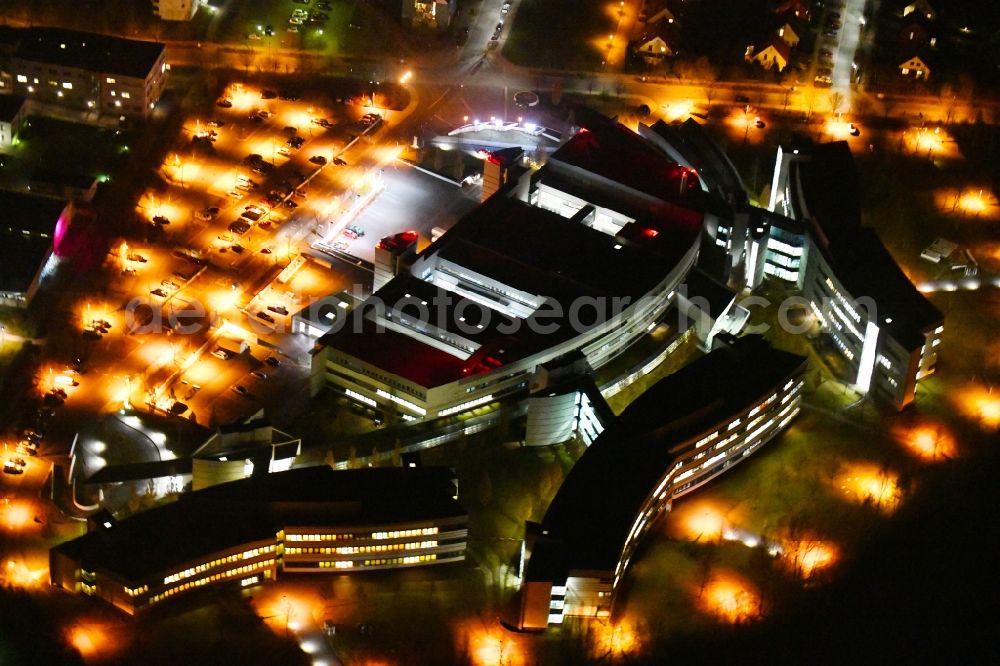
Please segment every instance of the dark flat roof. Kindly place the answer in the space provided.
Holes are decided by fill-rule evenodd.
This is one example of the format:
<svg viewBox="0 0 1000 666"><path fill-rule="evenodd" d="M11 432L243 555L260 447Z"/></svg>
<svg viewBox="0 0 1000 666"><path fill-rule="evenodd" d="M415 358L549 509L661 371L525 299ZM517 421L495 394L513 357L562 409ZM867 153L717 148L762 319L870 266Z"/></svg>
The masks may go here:
<svg viewBox="0 0 1000 666"><path fill-rule="evenodd" d="M105 466L93 474L85 482L89 484L99 484L132 481L190 474L192 470L192 463L190 458L183 458L149 462Z"/></svg>
<svg viewBox="0 0 1000 666"><path fill-rule="evenodd" d="M21 30L20 41L14 55L21 59L83 69L97 73L117 74L137 78L146 78L166 48L163 43L135 40L90 33L59 29L38 27Z"/></svg>
<svg viewBox="0 0 1000 666"><path fill-rule="evenodd" d="M463 516L467 513L454 499L453 473L449 468L433 467L411 468L376 468L336 471L325 465L259 476L214 486L181 496L177 501L127 518L108 529L99 529L53 548L89 568L105 568L133 584L170 573L171 569L209 554L255 540L274 539L276 531L285 527L365 526Z"/></svg>
<svg viewBox="0 0 1000 666"><path fill-rule="evenodd" d="M43 261L52 246L57 223L66 203L61 201L18 192L0 191L0 210L4 211L0 222L0 267L0 290L15 292L24 292L29 288ZM32 235L24 235L25 230ZM47 237L38 236L44 233Z"/></svg>
<svg viewBox="0 0 1000 666"><path fill-rule="evenodd" d="M466 361L401 333L373 334L374 324L365 321L360 332L343 329L323 337L321 342L424 387L432 387L485 372L540 352L581 333L568 325L572 302L582 298L641 297L663 281L698 240L702 228L705 199L695 174L668 159L662 152L619 123L583 112L581 121L587 128L562 147L535 177L579 198L616 210L636 220L612 236L552 212L509 197L495 195L460 220L447 234L422 252L418 261L443 260L549 302L510 333L496 329L507 317L472 303L467 310L478 318L488 312L490 324L481 331L458 333L483 346ZM430 302L437 288L419 285L415 277L399 275L374 296L392 302L408 292ZM455 322L450 319L437 328L454 331ZM552 328L556 330L542 334L534 331ZM468 300L454 294L453 302ZM563 313L555 317L556 304Z"/></svg>
<svg viewBox="0 0 1000 666"><path fill-rule="evenodd" d="M0 190L0 211L4 211L0 221L0 231L11 229L13 234L27 231L35 234L42 233L53 235L59 218L68 203L60 200L24 193L4 190Z"/></svg>
<svg viewBox="0 0 1000 666"><path fill-rule="evenodd" d="M540 542L532 552L526 575L529 580L557 580L570 570L587 569L609 571L615 568L629 532L644 501L677 458L672 449L699 434L710 431L781 387L786 378L807 362L805 358L772 348L761 336L746 336L715 350L655 384L628 407L615 422L609 425L576 463L550 505L541 524L555 542Z"/></svg>
<svg viewBox="0 0 1000 666"><path fill-rule="evenodd" d="M15 95L2 94L0 97L0 121L7 122L11 122L24 105L26 98Z"/></svg>
<svg viewBox="0 0 1000 666"><path fill-rule="evenodd" d="M687 168L667 160L661 152L625 126L590 111L582 109L576 111L577 121L584 128L555 152L550 159L580 168L654 197L677 203L682 200L681 187L687 192L700 191L697 175Z"/></svg>
<svg viewBox="0 0 1000 666"><path fill-rule="evenodd" d="M688 160L698 171L700 177L715 185L727 195L736 199L741 203L747 200L746 191L738 172L727 155L707 133L703 126L690 118L681 123L668 124L660 119L649 128L657 134Z"/></svg>
<svg viewBox="0 0 1000 666"><path fill-rule="evenodd" d="M688 274L684 283L687 298L694 303L707 305L708 309L706 313L713 319L718 319L722 314L735 300L737 293L707 274L701 268L697 267Z"/></svg>
<svg viewBox="0 0 1000 666"><path fill-rule="evenodd" d="M322 337L320 342L393 374L400 376L421 386L428 387L447 383L461 376L464 360L426 344L416 338L389 330L378 331L376 324L368 319L361 319L361 330L352 330L354 318L351 324Z"/></svg>
<svg viewBox="0 0 1000 666"><path fill-rule="evenodd" d="M388 307L400 302L408 292L415 299L427 301L431 323L483 346L466 361L409 336L389 330L376 334L376 324L366 319L357 333L350 324L323 337L320 342L424 387L432 387L485 372L542 351L578 334L569 324L570 305L576 297L640 297L660 283L699 236L701 216L692 212L675 218L646 218L643 225L629 224L616 238L548 211L505 197L493 197L460 221L427 252L509 286L549 300L535 314L519 323L513 334L499 329L512 319L453 293L446 308L434 307L434 297L447 293L407 273L391 280L376 294ZM476 318L486 322L482 330L464 331L458 324L458 310L472 326ZM553 324L559 325L555 331L540 333ZM554 317L555 304L559 303L562 314ZM656 230L656 237L647 235L646 228ZM587 324L590 311L579 318ZM406 311L416 316L416 305Z"/></svg>
<svg viewBox="0 0 1000 666"><path fill-rule="evenodd" d="M29 289L43 261L52 247L51 239L24 236L18 233L7 233L0 228L0 264L3 268L0 272L0 291L24 293Z"/></svg>
<svg viewBox="0 0 1000 666"><path fill-rule="evenodd" d="M837 278L854 298L867 297L874 299L877 307L878 325L889 332L902 346L911 351L920 348L925 343L924 333L944 322L943 314L929 301L924 297L899 267L874 230L867 228L860 228L849 237L841 237L831 241L829 250Z"/></svg>
<svg viewBox="0 0 1000 666"><path fill-rule="evenodd" d="M853 157L846 141L837 141L812 146L806 159L797 161L793 170L801 184L803 195L810 214L818 224L824 236L831 240L838 235L851 233L861 226L860 181Z"/></svg>

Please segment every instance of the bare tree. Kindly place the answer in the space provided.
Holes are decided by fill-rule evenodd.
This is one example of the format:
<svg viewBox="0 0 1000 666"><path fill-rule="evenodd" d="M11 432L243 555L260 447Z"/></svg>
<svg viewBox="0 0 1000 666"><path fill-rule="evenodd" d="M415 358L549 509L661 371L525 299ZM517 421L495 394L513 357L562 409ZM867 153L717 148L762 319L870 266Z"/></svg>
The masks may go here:
<svg viewBox="0 0 1000 666"><path fill-rule="evenodd" d="M838 116L845 101L844 95L839 92L832 92L829 96L828 100L830 105L831 111L834 115Z"/></svg>

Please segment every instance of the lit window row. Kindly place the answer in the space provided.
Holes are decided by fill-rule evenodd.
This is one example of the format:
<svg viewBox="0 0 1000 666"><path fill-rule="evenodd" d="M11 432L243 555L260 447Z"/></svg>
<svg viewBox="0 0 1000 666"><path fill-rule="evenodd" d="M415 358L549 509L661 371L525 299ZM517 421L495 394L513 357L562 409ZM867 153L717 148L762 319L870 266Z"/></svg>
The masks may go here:
<svg viewBox="0 0 1000 666"><path fill-rule="evenodd" d="M408 550L430 548L434 548L438 546L438 541L425 541L421 542L399 543L381 545L365 546L348 546L333 548L303 547L290 547L286 548L286 553L290 555L307 554L351 554L385 552L406 549Z"/></svg>
<svg viewBox="0 0 1000 666"><path fill-rule="evenodd" d="M124 589L127 594L132 597L140 595L148 591L148 585L143 585L137 588L133 588L125 587Z"/></svg>
<svg viewBox="0 0 1000 666"><path fill-rule="evenodd" d="M433 527L429 528L414 529L372 533L372 538L377 539L392 539L409 537L414 536L420 536L433 535L438 533L438 527Z"/></svg>
<svg viewBox="0 0 1000 666"><path fill-rule="evenodd" d="M212 560L187 569L168 576L164 578L164 584L170 584L179 580L185 579L223 564L230 563L246 559L251 559L275 550L275 545L269 545L258 548L248 550L238 554L233 554Z"/></svg>
<svg viewBox="0 0 1000 666"><path fill-rule="evenodd" d="M364 560L364 566L380 566L400 564L412 564L425 561L433 561L437 559L436 554L427 554L429 555L411 556L371 560Z"/></svg>
<svg viewBox="0 0 1000 666"><path fill-rule="evenodd" d="M718 436L718 431L716 431L702 438L696 442L695 447L697 448L703 446L709 442L713 439Z"/></svg>
<svg viewBox="0 0 1000 666"><path fill-rule="evenodd" d="M173 595L187 590L203 586L210 583L243 575L259 570L269 568L274 565L275 559L267 559L255 563L244 565L195 580L183 583L167 590L150 598L150 604L156 603Z"/></svg>
<svg viewBox="0 0 1000 666"><path fill-rule="evenodd" d="M493 395L491 394L474 400L468 401L440 411L438 416L445 416L487 403L493 400Z"/></svg>
<svg viewBox="0 0 1000 666"><path fill-rule="evenodd" d="M374 400L356 391L350 389L346 389L345 392L347 396L373 407L376 407L378 403Z"/></svg>
<svg viewBox="0 0 1000 666"><path fill-rule="evenodd" d="M285 541L326 541L350 539L355 539L359 538L359 535L351 534L289 534L285 536Z"/></svg>
<svg viewBox="0 0 1000 666"><path fill-rule="evenodd" d="M376 392L380 397L390 400L422 416L426 414L426 410L419 406L409 401L394 395L381 389L377 389Z"/></svg>
<svg viewBox="0 0 1000 666"><path fill-rule="evenodd" d="M284 537L284 541L295 542L310 542L343 540L378 539L393 539L420 536L429 536L438 534L440 530L436 527L422 528L371 533L370 536L366 534L321 534L317 533L309 534L288 534Z"/></svg>
<svg viewBox="0 0 1000 666"><path fill-rule="evenodd" d="M354 562L348 560L344 561L321 561L319 564L320 568L330 568L345 569L354 567Z"/></svg>

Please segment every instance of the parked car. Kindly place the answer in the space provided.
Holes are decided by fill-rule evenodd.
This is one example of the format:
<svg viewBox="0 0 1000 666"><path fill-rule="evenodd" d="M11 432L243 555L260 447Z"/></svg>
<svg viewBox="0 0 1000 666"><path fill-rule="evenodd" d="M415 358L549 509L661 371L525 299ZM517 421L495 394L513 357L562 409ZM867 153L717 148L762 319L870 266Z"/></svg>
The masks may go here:
<svg viewBox="0 0 1000 666"><path fill-rule="evenodd" d="M270 323L274 323L275 321L274 317L263 311L259 311L256 313L256 317L262 320Z"/></svg>
<svg viewBox="0 0 1000 666"><path fill-rule="evenodd" d="M244 386L240 385L234 385L231 390L239 395L243 397L249 397L250 393Z"/></svg>
<svg viewBox="0 0 1000 666"><path fill-rule="evenodd" d="M151 293L156 296L164 298L168 296L167 292L166 292L161 288L157 288L152 290L151 289Z"/></svg>
<svg viewBox="0 0 1000 666"><path fill-rule="evenodd" d="M212 355L223 360L229 360L235 355L230 351L221 347L217 347L212 353Z"/></svg>
<svg viewBox="0 0 1000 666"><path fill-rule="evenodd" d="M264 362L272 367L278 367L281 365L280 360L275 357L271 356L266 358Z"/></svg>
<svg viewBox="0 0 1000 666"><path fill-rule="evenodd" d="M5 474L16 475L23 474L23 469L11 461L6 461L4 464L3 471Z"/></svg>
<svg viewBox="0 0 1000 666"><path fill-rule="evenodd" d="M199 210L196 214L196 218L205 221L209 221L214 220L218 216L220 212L219 208L214 206Z"/></svg>
<svg viewBox="0 0 1000 666"><path fill-rule="evenodd" d="M273 312L283 315L288 315L288 310L284 306L276 305L270 305L266 308Z"/></svg>
<svg viewBox="0 0 1000 666"><path fill-rule="evenodd" d="M232 100L228 98L223 98L216 101L216 105L221 108L231 108L233 105Z"/></svg>
<svg viewBox="0 0 1000 666"><path fill-rule="evenodd" d="M170 220L163 216L158 216L152 217L152 223L155 225L165 226L170 224Z"/></svg>
<svg viewBox="0 0 1000 666"><path fill-rule="evenodd" d="M321 166L327 164L327 158L321 155L315 155L309 158L309 162Z"/></svg>

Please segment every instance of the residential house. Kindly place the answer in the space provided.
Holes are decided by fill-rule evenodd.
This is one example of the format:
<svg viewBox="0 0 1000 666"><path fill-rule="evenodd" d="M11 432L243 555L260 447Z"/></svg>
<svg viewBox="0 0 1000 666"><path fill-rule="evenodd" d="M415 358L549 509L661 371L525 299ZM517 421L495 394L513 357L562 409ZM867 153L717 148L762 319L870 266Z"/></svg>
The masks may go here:
<svg viewBox="0 0 1000 666"><path fill-rule="evenodd" d="M781 23L776 30L776 34L791 47L796 47L801 40L801 36L805 34L805 30L804 26L789 15L788 19Z"/></svg>
<svg viewBox="0 0 1000 666"><path fill-rule="evenodd" d="M660 63L665 58L674 56L677 48L677 38L675 32L668 29L668 24L662 22L658 25L650 28L633 43L633 50L648 64L654 65Z"/></svg>
<svg viewBox="0 0 1000 666"><path fill-rule="evenodd" d="M905 78L912 78L917 81L925 81L930 78L931 70L927 62L928 58L923 54L914 54L903 61L899 66L900 75Z"/></svg>
<svg viewBox="0 0 1000 666"><path fill-rule="evenodd" d="M761 65L765 70L777 69L778 72L783 71L790 61L791 46L775 32L762 43L762 48L757 49L752 45L746 50L745 59L749 62L755 62Z"/></svg>

